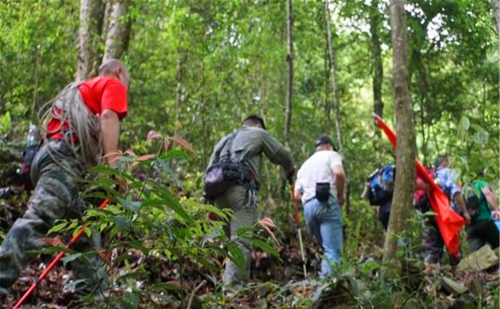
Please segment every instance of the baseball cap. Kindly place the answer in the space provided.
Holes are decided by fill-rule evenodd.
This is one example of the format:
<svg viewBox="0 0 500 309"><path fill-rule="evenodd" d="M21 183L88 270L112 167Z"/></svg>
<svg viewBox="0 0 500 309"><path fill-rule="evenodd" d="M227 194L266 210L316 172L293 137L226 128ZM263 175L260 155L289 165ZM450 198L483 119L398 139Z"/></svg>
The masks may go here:
<svg viewBox="0 0 500 309"><path fill-rule="evenodd" d="M333 146L335 146L334 145L330 137L325 135L321 136L315 140L315 147L317 147L321 145L329 144Z"/></svg>

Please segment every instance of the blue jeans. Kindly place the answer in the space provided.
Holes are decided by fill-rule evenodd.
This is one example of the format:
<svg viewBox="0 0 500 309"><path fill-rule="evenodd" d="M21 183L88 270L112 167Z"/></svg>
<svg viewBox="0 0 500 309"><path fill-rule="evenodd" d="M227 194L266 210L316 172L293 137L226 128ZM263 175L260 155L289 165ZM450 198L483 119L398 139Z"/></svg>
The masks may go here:
<svg viewBox="0 0 500 309"><path fill-rule="evenodd" d="M304 211L305 219L311 234L315 236L322 247L324 252L324 256L321 265L320 279L333 275L332 265L340 265L343 242L342 225L343 227L342 217L339 205L336 199L331 196L328 201L321 202L314 198L306 202L304 206Z"/></svg>

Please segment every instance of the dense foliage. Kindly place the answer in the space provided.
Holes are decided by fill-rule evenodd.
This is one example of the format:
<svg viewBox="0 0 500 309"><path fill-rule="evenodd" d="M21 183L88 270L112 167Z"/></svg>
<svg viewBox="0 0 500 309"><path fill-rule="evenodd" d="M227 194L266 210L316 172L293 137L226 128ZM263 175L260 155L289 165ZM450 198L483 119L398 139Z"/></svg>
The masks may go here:
<svg viewBox="0 0 500 309"><path fill-rule="evenodd" d="M222 1L200 0L133 0L128 14L132 24L128 47L123 58L130 69L132 77L129 99L129 113L122 126L121 142L123 150L130 149L139 155L155 152L146 137L150 130L181 136L194 146L195 153L190 155L175 149L162 155L139 159L133 155L129 161L141 161L134 171L124 171L134 188L106 212L89 212L89 218L99 218L98 231L106 229L113 237L119 232L126 245L111 242L113 247L128 247L141 251L146 256L166 256L169 261L177 262L187 255L208 269L217 257L227 256L237 260L238 254L233 247L201 246L204 231L218 224L205 219L203 214L214 209L199 203L202 176L215 142L239 126L249 113L262 115L270 132L281 140L284 135L286 83L286 1L270 0L234 0ZM486 178L498 192L499 168L498 164L500 119L498 104L499 85L498 44L489 0L409 0L407 4L410 89L415 115L418 158L430 166L438 153L449 153L465 184L479 169L487 168ZM360 198L366 176L382 164L395 161L393 150L374 125L371 115L374 109L373 82L376 63L372 53L375 34L379 37L382 71L382 98L385 119L392 124L394 109L391 88L392 53L387 2L372 0L331 0L330 5L339 94L339 115L346 169L349 177L350 206L345 215L347 238L345 260L353 263L374 244L381 244L382 233L369 205ZM66 0L0 1L0 152L23 143L30 122L37 122L37 110L75 77L77 59L79 2ZM335 138L330 67L327 47L324 2L315 0L295 0L294 4L294 80L293 113L289 145L298 166L312 153L314 139L324 132ZM283 185L283 176L278 168L268 163L263 166L264 185L260 193L262 217L272 217L280 231L290 232L290 198ZM407 237L413 256L421 250L419 219L415 213ZM251 235L255 245L269 252L278 253L260 235ZM176 285L159 285L143 291L176 290ZM142 187L141 173L161 180L157 183L150 180ZM374 281L380 286L389 294L387 284ZM153 175L148 175L148 166L155 165ZM144 193L142 204L133 198ZM100 178L100 186L106 186L106 178ZM116 263L128 264L125 257ZM156 206L170 204L168 210ZM105 168L95 172L110 173ZM59 229L71 227L63 224Z"/></svg>

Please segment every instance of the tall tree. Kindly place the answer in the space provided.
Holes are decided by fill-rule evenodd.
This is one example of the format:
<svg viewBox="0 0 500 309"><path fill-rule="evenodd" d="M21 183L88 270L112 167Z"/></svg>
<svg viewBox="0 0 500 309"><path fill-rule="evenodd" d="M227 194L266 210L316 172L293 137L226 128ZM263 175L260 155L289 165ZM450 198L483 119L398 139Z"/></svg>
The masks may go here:
<svg viewBox="0 0 500 309"><path fill-rule="evenodd" d="M333 96L332 96L334 115L336 134L339 151L343 154L343 148L342 137L340 129L339 110L339 98L337 80L337 68L335 50L334 52L332 41L331 20L331 16L329 8L329 1L327 0L325 2L325 16L327 31L327 41L328 51L331 69L332 91Z"/></svg>
<svg viewBox="0 0 500 309"><path fill-rule="evenodd" d="M104 5L102 0L81 0L80 5L80 23L78 41L78 48L77 81L85 80L96 73L98 62L98 54L97 50L98 42L98 38L101 30L103 9Z"/></svg>
<svg viewBox="0 0 500 309"><path fill-rule="evenodd" d="M373 0L371 4L369 18L371 41L371 50L373 65L373 75L372 80L373 84L374 112L381 117L383 117L383 111L384 105L382 99L383 68L381 45L379 34L379 28L381 24L381 15L378 8L379 2L378 0ZM378 129L377 132L381 132Z"/></svg>
<svg viewBox="0 0 500 309"><path fill-rule="evenodd" d="M130 0L107 0L109 1L113 1L111 12L111 16L109 16L109 27L107 30L107 37L105 43L105 50L103 58L103 61L113 58L120 59L126 50L130 36L131 24L131 20L128 16L128 12L130 4Z"/></svg>
<svg viewBox="0 0 500 309"><path fill-rule="evenodd" d="M396 160L396 180L391 212L384 249L384 261L389 261L395 257L397 249L397 236L403 232L406 225L407 216L410 212L412 199L415 183L415 138L412 107L409 90L408 67L406 17L404 5L404 0L390 0L390 16L393 52L393 91L395 106L396 129L397 137Z"/></svg>
<svg viewBox="0 0 500 309"><path fill-rule="evenodd" d="M493 9L494 14L496 23L495 26L499 40L498 41L498 45L499 51L498 49L499 67L500 70L500 5L499 0L491 0L491 2ZM500 87L499 86L499 91L500 91ZM499 73L500 75L500 71L499 69ZM499 93L500 96L500 92Z"/></svg>
<svg viewBox="0 0 500 309"><path fill-rule="evenodd" d="M181 108L184 96L182 84L183 78L184 68L184 64L187 58L185 50L183 47L178 47L178 54L179 54L177 62L176 85L176 96L175 119L175 128L174 132L177 134L178 129L180 126L180 122Z"/></svg>
<svg viewBox="0 0 500 309"><path fill-rule="evenodd" d="M332 100L333 106L336 135L338 147L340 154L344 155L344 151L341 132L340 128L339 101L339 97L337 79L337 69L336 56L335 51L333 47L332 37L331 22L331 16L329 6L329 0L325 0L324 6L325 8L325 16L327 35L327 45L329 60L329 68L331 73L332 89ZM350 197L351 189L350 182L347 165L345 166L346 182L346 203L345 208L348 214L350 211Z"/></svg>
<svg viewBox="0 0 500 309"><path fill-rule="evenodd" d="M417 90L419 99L420 107L418 113L420 120L420 132L422 140L421 145L421 153L424 164L428 165L428 145L430 138L426 131L426 110L428 110L429 104L429 87L428 75L424 63L423 56L421 52L420 48L414 48L412 54L412 61L413 61L417 76L418 84Z"/></svg>
<svg viewBox="0 0 500 309"><path fill-rule="evenodd" d="M292 0L287 0L287 53L286 57L287 67L286 94L285 126L284 137L286 145L289 143L289 138L291 123L292 114L293 88L293 60L294 56L293 41L293 9Z"/></svg>

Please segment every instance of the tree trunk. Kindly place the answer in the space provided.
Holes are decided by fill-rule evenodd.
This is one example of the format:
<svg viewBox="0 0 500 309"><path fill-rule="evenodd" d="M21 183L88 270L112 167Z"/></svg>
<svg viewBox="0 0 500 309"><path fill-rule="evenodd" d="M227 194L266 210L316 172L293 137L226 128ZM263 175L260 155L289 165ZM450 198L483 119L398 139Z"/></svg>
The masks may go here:
<svg viewBox="0 0 500 309"><path fill-rule="evenodd" d="M382 24L381 18L381 14L378 7L380 1L376 0L373 0L370 9L369 20L371 40L371 48L373 72L372 73L372 81L374 104L373 109L375 114L376 114L383 118L383 113L384 105L382 99L383 73L383 65L381 45L379 34L379 30ZM376 162L380 163L382 151L380 151L381 147L381 131L377 127L376 122L374 122L375 127L375 137L373 141Z"/></svg>
<svg viewBox="0 0 500 309"><path fill-rule="evenodd" d="M407 41L406 18L404 6L404 0L390 0L390 13L393 53L393 89L395 105L396 130L397 136L396 161L396 179L391 211L387 234L385 241L383 260L386 262L393 259L396 255L397 249L397 237L403 234L406 225L406 221L411 209L411 205L415 182L415 140L412 105L410 99L407 60Z"/></svg>
<svg viewBox="0 0 500 309"><path fill-rule="evenodd" d="M425 112L428 106L429 98L428 100L429 92L429 84L427 78L427 76L422 58L421 52L416 48L413 53L413 58L417 69L418 75L418 85L420 100L420 109L419 113L422 138L422 144L421 151L424 164L427 163L428 155L428 141L429 139L426 133L426 121Z"/></svg>
<svg viewBox="0 0 500 309"><path fill-rule="evenodd" d="M330 21L329 1L325 0L325 15L327 34L327 46L329 58L329 63L331 70L331 74L333 98L332 100L333 102L334 118L336 133L338 148L338 152L342 155L344 155L344 151L343 146L342 137L340 129L339 103L339 99L337 81L337 71L336 60L332 42L331 19ZM350 189L351 189L349 177L348 170L347 166L344 166L346 178L345 192L346 198L346 203L345 208L347 213L350 213Z"/></svg>
<svg viewBox="0 0 500 309"><path fill-rule="evenodd" d="M101 35L100 39L100 43L104 46L105 46L106 40L108 33L109 30L113 7L113 0L104 0L105 2L104 6L103 7L104 11L103 16L103 22ZM104 55L101 55L101 59L102 57Z"/></svg>
<svg viewBox="0 0 500 309"><path fill-rule="evenodd" d="M186 59L185 50L181 46L178 50L179 57L178 55L176 82L176 97L175 114L174 133L177 134L178 132L178 128L181 124L180 114L181 116L181 109L184 96L182 85L184 69L184 64Z"/></svg>
<svg viewBox="0 0 500 309"><path fill-rule="evenodd" d="M330 89L330 80L331 64L329 56L329 52L328 45L326 42L325 47L324 62L325 75L324 80L325 78L325 85L324 83L325 91L325 101L326 125L326 132L330 132L331 128L331 108L329 96L330 92L329 87ZM328 40L325 36L326 41Z"/></svg>
<svg viewBox="0 0 500 309"><path fill-rule="evenodd" d="M499 60L499 77L500 75L500 5L499 0L491 0L491 2L493 9L494 14L496 22L495 28L497 29L497 33L499 40L498 42L499 50L498 56ZM499 101L500 99L500 86L499 88Z"/></svg>
<svg viewBox="0 0 500 309"><path fill-rule="evenodd" d="M287 146L289 142L289 138L291 123L292 113L293 85L293 60L294 56L293 51L293 13L292 0L287 0L287 54L286 58L287 66L287 73L286 96L285 126L284 137L285 143Z"/></svg>
<svg viewBox="0 0 500 309"><path fill-rule="evenodd" d="M78 48L78 60L76 81L82 81L96 74L98 65L97 56L98 39L102 22L103 3L102 0L81 0L80 5L80 22Z"/></svg>
<svg viewBox="0 0 500 309"><path fill-rule="evenodd" d="M340 153L343 154L343 149L342 138L340 129L339 112L339 101L337 81L336 73L337 73L335 54L332 45L332 36L330 16L329 6L329 1L327 0L325 2L325 15L327 30L327 41L330 61L332 72L331 76L332 78L333 105L335 126L336 130L336 134L338 147Z"/></svg>
<svg viewBox="0 0 500 309"><path fill-rule="evenodd" d="M371 6L370 17L369 21L370 25L370 30L372 46L373 70L373 80L374 112L376 114L383 118L383 111L384 105L382 99L383 66L381 49L381 45L379 35L379 25L381 25L380 17L380 13L378 9L379 0L373 0ZM380 134L380 129L375 131Z"/></svg>
<svg viewBox="0 0 500 309"><path fill-rule="evenodd" d="M492 7L496 22L495 27L497 30L497 34L500 34L500 5L499 0L491 0ZM500 44L499 46L499 52L500 50Z"/></svg>
<svg viewBox="0 0 500 309"><path fill-rule="evenodd" d="M110 19L109 20L109 27L105 43L105 50L103 58L103 62L111 58L120 59L126 50L129 41L131 24L128 15L128 11L130 3L130 0L113 0Z"/></svg>

